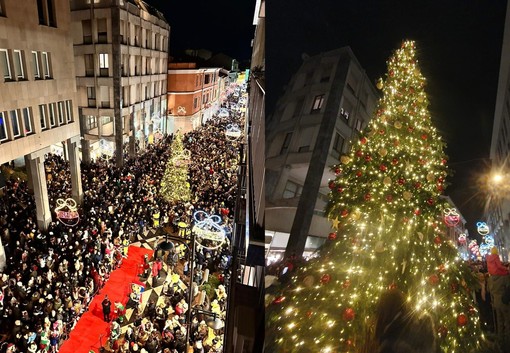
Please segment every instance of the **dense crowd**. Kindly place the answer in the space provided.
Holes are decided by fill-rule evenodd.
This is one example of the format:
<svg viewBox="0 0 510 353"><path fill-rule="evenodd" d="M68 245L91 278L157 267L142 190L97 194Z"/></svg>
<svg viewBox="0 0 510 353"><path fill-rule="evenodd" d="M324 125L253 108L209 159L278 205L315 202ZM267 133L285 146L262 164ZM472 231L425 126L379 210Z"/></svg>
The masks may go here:
<svg viewBox="0 0 510 353"><path fill-rule="evenodd" d="M84 197L83 208L79 209L80 219L76 227L68 227L57 220L53 213L53 220L46 231L39 230L36 223L35 202L26 182L21 180L9 180L0 203L0 234L8 263L0 274L0 327L1 338L0 352L55 352L84 312L93 297L108 279L110 273L121 264L128 245L150 226L175 226L179 220L191 224L194 209L222 216L222 227L231 228L236 192L239 142L225 139L226 125L234 123L242 125L241 113L234 113L228 118L216 118L184 137L185 147L191 151L192 159L189 170L193 200L184 204L169 205L158 195L158 186L167 165L173 135L165 136L134 158L127 160L123 168L115 168L112 159L99 159L81 168ZM190 309L186 301L191 290L197 307L214 313L224 319L231 255L228 239L220 248L208 249L206 243L198 244L194 267L193 285L184 290L166 281L164 287L165 305L149 304L148 317L139 316L126 335L115 336L120 322L114 321L111 328L111 343L114 351L185 352L186 329L196 352L219 352L222 348L222 331L206 327L204 314L195 314L190 327L184 325L185 313ZM49 154L45 161L50 207L54 207L58 199L70 198L71 192L69 165L61 156ZM191 269L185 249L175 246L173 256L165 256L169 272L176 272L185 284ZM198 289L213 276L222 284L208 296ZM155 221L154 214L161 214L161 223Z"/></svg>

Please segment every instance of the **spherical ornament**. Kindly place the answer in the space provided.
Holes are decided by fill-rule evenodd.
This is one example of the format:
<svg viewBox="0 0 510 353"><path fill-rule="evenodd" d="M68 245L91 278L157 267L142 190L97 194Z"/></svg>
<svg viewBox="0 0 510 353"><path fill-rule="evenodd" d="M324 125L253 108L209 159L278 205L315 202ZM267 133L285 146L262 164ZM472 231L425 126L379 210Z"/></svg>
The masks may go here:
<svg viewBox="0 0 510 353"><path fill-rule="evenodd" d="M442 185L438 184L436 187L438 191L443 192L444 191L444 187Z"/></svg>
<svg viewBox="0 0 510 353"><path fill-rule="evenodd" d="M343 188L339 186L337 189L338 192L341 193L345 190Z"/></svg>
<svg viewBox="0 0 510 353"><path fill-rule="evenodd" d="M430 197L427 201L427 204L432 205L430 206L434 205L434 200L431 198Z"/></svg>
<svg viewBox="0 0 510 353"><path fill-rule="evenodd" d="M424 101L424 97L420 95L420 96L417 97L418 102L422 103Z"/></svg>
<svg viewBox="0 0 510 353"><path fill-rule="evenodd" d="M417 216L421 214L421 210L419 209L415 209L414 212L415 215Z"/></svg>
<svg viewBox="0 0 510 353"><path fill-rule="evenodd" d="M372 160L372 159L371 155L367 153L365 156L365 160L368 162Z"/></svg>
<svg viewBox="0 0 510 353"><path fill-rule="evenodd" d="M403 185L405 183L405 179L403 178L399 178L398 180L398 184L401 185Z"/></svg>
<svg viewBox="0 0 510 353"><path fill-rule="evenodd" d="M382 147L384 148L380 148L378 151L379 155L383 157L385 157L386 156L388 152L386 148Z"/></svg>
<svg viewBox="0 0 510 353"><path fill-rule="evenodd" d="M324 274L324 276L323 274L320 280L321 284L328 284L330 282L331 278L332 277L328 274Z"/></svg>
<svg viewBox="0 0 510 353"><path fill-rule="evenodd" d="M348 308L344 310L343 315L343 320L348 321L352 321L355 317L355 313L354 309L350 308Z"/></svg>
<svg viewBox="0 0 510 353"><path fill-rule="evenodd" d="M433 173L431 172L429 173L428 173L426 177L427 181L432 182L434 179L435 178Z"/></svg>
<svg viewBox="0 0 510 353"><path fill-rule="evenodd" d="M391 202L393 201L393 196L391 195L387 195L386 197L386 201L390 203Z"/></svg>
<svg viewBox="0 0 510 353"><path fill-rule="evenodd" d="M404 200L408 201L412 198L412 194L410 192L406 191L403 194L403 196Z"/></svg>
<svg viewBox="0 0 510 353"><path fill-rule="evenodd" d="M347 164L350 162L350 157L348 156L344 155L342 156L341 156L340 160L342 164L346 165Z"/></svg>
<svg viewBox="0 0 510 353"><path fill-rule="evenodd" d="M359 169L356 173L357 178L358 177L361 177L362 175L361 169L360 171Z"/></svg>
<svg viewBox="0 0 510 353"><path fill-rule="evenodd" d="M435 285L439 283L439 276L437 274L433 274L429 276L428 280L429 284L434 285Z"/></svg>
<svg viewBox="0 0 510 353"><path fill-rule="evenodd" d="M341 169L337 167L336 169L335 167L335 174L338 175L342 172L342 169Z"/></svg>
<svg viewBox="0 0 510 353"><path fill-rule="evenodd" d="M394 147L398 147L400 145L400 141L397 139L395 139L393 143Z"/></svg>
<svg viewBox="0 0 510 353"><path fill-rule="evenodd" d="M415 184L415 188L418 189L419 189L423 186L422 185L420 182L416 182Z"/></svg>
<svg viewBox="0 0 510 353"><path fill-rule="evenodd" d="M448 334L448 328L444 325L440 325L438 328L438 334L440 338L445 338Z"/></svg>
<svg viewBox="0 0 510 353"><path fill-rule="evenodd" d="M418 162L420 165L425 165L426 164L426 160L424 159L419 159Z"/></svg>
<svg viewBox="0 0 510 353"><path fill-rule="evenodd" d="M383 172L387 171L387 167L385 165L381 164L379 168L382 172Z"/></svg>
<svg viewBox="0 0 510 353"><path fill-rule="evenodd" d="M360 219L361 215L361 211L357 210L356 210L352 213L351 218L355 221L356 221Z"/></svg>
<svg viewBox="0 0 510 353"><path fill-rule="evenodd" d="M472 305L468 305L468 311L470 315L476 315L477 313L477 309Z"/></svg>
<svg viewBox="0 0 510 353"><path fill-rule="evenodd" d="M310 310L308 310L305 315L306 315L307 318L311 318L311 317L313 314L314 313Z"/></svg>
<svg viewBox="0 0 510 353"><path fill-rule="evenodd" d="M380 91L383 87L383 82L382 78L380 78L377 81L376 86Z"/></svg>
<svg viewBox="0 0 510 353"><path fill-rule="evenodd" d="M413 126L409 126L408 129L409 132L413 132L414 131L414 127Z"/></svg>
<svg viewBox="0 0 510 353"><path fill-rule="evenodd" d="M365 194L364 197L365 201L370 201L371 199L371 194L369 193Z"/></svg>
<svg viewBox="0 0 510 353"><path fill-rule="evenodd" d="M330 240L335 240L337 236L338 235L334 232L330 232L332 233L329 233L328 238Z"/></svg>
<svg viewBox="0 0 510 353"><path fill-rule="evenodd" d="M441 273L444 273L446 270L446 268L444 264L440 264L438 267L438 271Z"/></svg>
<svg viewBox="0 0 510 353"><path fill-rule="evenodd" d="M397 129L401 129L402 127L402 123L400 121L396 121L394 124L394 127Z"/></svg>
<svg viewBox="0 0 510 353"><path fill-rule="evenodd" d="M395 75L395 74L394 70L390 70L389 72L389 76L392 77Z"/></svg>
<svg viewBox="0 0 510 353"><path fill-rule="evenodd" d="M376 246L375 244L374 250L376 253L380 253L384 252L385 248L384 247L384 242L382 241L377 241Z"/></svg>
<svg viewBox="0 0 510 353"><path fill-rule="evenodd" d="M383 183L386 187L387 186L391 185L392 181L390 177L389 178L388 176L383 179Z"/></svg>
<svg viewBox="0 0 510 353"><path fill-rule="evenodd" d="M403 217L403 219L402 220L404 224L407 224L409 222L409 218L407 217Z"/></svg>
<svg viewBox="0 0 510 353"><path fill-rule="evenodd" d="M367 142L367 138L366 137L362 137L360 140L361 144L366 144Z"/></svg>
<svg viewBox="0 0 510 353"><path fill-rule="evenodd" d="M362 157L363 155L363 153L360 149L356 151L355 154L357 157Z"/></svg>
<svg viewBox="0 0 510 353"><path fill-rule="evenodd" d="M468 322L468 316L462 313L457 316L457 325L461 327L466 325Z"/></svg>
<svg viewBox="0 0 510 353"><path fill-rule="evenodd" d="M380 135L384 135L385 134L385 130L384 129L380 129L379 132Z"/></svg>
<svg viewBox="0 0 510 353"><path fill-rule="evenodd" d="M391 163L393 164L391 165L397 165L399 161L398 160L397 158L393 158Z"/></svg>
<svg viewBox="0 0 510 353"><path fill-rule="evenodd" d="M440 237L438 236L437 235L434 239L434 243L437 245L441 244L442 241Z"/></svg>
<svg viewBox="0 0 510 353"><path fill-rule="evenodd" d="M372 137L376 134L376 131L372 129L368 131L367 132L367 136ZM381 118L381 119L384 118L384 114Z"/></svg>
<svg viewBox="0 0 510 353"><path fill-rule="evenodd" d="M351 284L351 283L350 279L347 279L343 282L342 287L345 289L349 288Z"/></svg>
<svg viewBox="0 0 510 353"><path fill-rule="evenodd" d="M388 119L389 118L385 115L383 113L380 117L381 122L383 122L383 123L387 121Z"/></svg>
<svg viewBox="0 0 510 353"><path fill-rule="evenodd" d="M427 134L422 134L421 136L422 140L427 140L428 136Z"/></svg>
<svg viewBox="0 0 510 353"><path fill-rule="evenodd" d="M447 161L446 159L442 159L441 163L443 164L441 165L446 165Z"/></svg>
<svg viewBox="0 0 510 353"><path fill-rule="evenodd" d="M308 288L312 287L315 281L315 278L311 275L307 275L303 280L303 285Z"/></svg>
<svg viewBox="0 0 510 353"><path fill-rule="evenodd" d="M345 209L341 211L341 217L346 217L349 213L347 209Z"/></svg>
<svg viewBox="0 0 510 353"><path fill-rule="evenodd" d="M330 189L334 189L335 188L335 184L334 181L330 181L328 184L328 185Z"/></svg>
<svg viewBox="0 0 510 353"><path fill-rule="evenodd" d="M281 303L286 299L285 296L280 296L276 297L273 301L273 304L279 304Z"/></svg>

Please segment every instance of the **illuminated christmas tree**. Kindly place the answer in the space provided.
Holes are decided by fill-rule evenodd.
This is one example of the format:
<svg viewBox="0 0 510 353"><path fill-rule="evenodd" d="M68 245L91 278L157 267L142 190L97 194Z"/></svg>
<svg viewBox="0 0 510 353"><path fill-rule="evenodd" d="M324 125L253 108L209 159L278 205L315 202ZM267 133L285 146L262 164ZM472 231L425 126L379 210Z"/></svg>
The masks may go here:
<svg viewBox="0 0 510 353"><path fill-rule="evenodd" d="M190 156L189 151L184 149L182 138L182 136L178 131L173 140L171 146L171 154L164 174L160 184L160 194L166 201L172 204L189 201L191 197L190 185L188 181L188 165L190 161Z"/></svg>
<svg viewBox="0 0 510 353"><path fill-rule="evenodd" d="M389 289L396 288L403 292L416 316L426 312L432 316L437 332L437 342L443 352L465 352L477 349L483 339L476 306L472 299L472 290L476 289L474 277L467 265L461 260L455 247L447 237L447 225L443 221L447 214L446 203L440 196L444 190L447 174L445 146L433 125L428 108L429 102L424 89L426 82L418 67L414 42L406 40L389 60L386 79L378 81L377 86L383 92L373 119L353 143L349 154L341 157L340 163L332 168L336 176L329 184L330 190L327 214L334 230L318 253L318 257L307 262L295 272L289 284L278 291L266 309L266 352L373 352L375 316L376 307L381 294Z"/></svg>

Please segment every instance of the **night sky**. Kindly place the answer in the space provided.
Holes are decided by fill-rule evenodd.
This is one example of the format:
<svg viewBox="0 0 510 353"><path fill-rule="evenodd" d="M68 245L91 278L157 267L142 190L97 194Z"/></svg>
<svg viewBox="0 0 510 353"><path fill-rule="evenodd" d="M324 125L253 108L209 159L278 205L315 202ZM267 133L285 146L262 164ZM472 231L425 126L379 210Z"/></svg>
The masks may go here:
<svg viewBox="0 0 510 353"><path fill-rule="evenodd" d="M197 1L175 0L145 0L151 5L162 12L171 27L170 42L170 55L174 55L178 51L186 49L207 49L217 53L223 53L242 62L251 58L251 41L254 35L255 27L252 23L255 9L255 0L244 0L240 1L232 0Z"/></svg>
<svg viewBox="0 0 510 353"><path fill-rule="evenodd" d="M428 82L426 89L431 104L429 108L435 125L446 142L450 168L456 171L446 192L454 201L467 220L471 237L475 235L474 223L482 219L484 198L477 181L489 164L482 159L489 156L506 6L506 0L450 0L446 1L364 0L271 0L266 7L266 61L267 115L271 114L277 101L291 76L300 67L302 52L312 55L349 45L373 82L386 74L386 61L405 39L416 40L420 68Z"/></svg>

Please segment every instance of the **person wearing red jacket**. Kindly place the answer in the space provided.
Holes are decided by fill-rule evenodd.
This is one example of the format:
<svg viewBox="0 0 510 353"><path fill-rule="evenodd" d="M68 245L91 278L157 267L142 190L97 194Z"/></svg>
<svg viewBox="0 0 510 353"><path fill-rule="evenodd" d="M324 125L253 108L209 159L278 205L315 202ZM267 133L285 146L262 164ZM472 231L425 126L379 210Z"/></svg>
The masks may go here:
<svg viewBox="0 0 510 353"><path fill-rule="evenodd" d="M488 271L490 275L488 279L488 289L492 296L492 304L496 314L496 327L498 342L501 347L510 347L510 305L504 302L503 301L503 296L507 287L510 286L510 277L508 268L502 264L496 247L492 247L490 256L489 254L486 259Z"/></svg>

